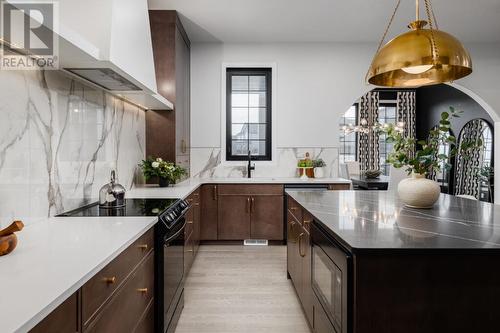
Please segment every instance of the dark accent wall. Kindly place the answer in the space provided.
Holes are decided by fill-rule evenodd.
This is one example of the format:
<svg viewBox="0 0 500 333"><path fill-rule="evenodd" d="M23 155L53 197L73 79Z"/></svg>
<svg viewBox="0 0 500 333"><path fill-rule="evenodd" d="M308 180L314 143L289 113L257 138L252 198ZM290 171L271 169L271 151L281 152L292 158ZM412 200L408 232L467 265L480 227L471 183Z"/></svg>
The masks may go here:
<svg viewBox="0 0 500 333"><path fill-rule="evenodd" d="M418 88L416 91L416 134L419 139L427 137L428 131L433 127L438 124L440 118L441 112L449 110L452 105L455 109L464 111L460 118L454 118L452 121L452 130L455 136L458 138L460 131L467 122L473 119L481 118L493 125L493 121L486 111L475 101L470 97L461 91L448 85L442 84L438 85Z"/></svg>

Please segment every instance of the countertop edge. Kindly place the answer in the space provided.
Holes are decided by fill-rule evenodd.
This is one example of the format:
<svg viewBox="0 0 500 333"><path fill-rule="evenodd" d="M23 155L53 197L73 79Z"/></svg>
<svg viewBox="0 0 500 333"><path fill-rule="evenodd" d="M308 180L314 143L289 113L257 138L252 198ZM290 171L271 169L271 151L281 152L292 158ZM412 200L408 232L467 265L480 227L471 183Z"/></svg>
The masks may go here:
<svg viewBox="0 0 500 333"><path fill-rule="evenodd" d="M87 282L108 264L112 261L134 242L142 236L147 231L157 223L155 216L148 225L143 228L137 234L130 238L109 256L103 260L83 277L77 281L69 288L41 310L24 324L18 328L13 331L15 332L27 332L33 328L44 319L53 311ZM58 217L53 217L54 219L58 219Z"/></svg>

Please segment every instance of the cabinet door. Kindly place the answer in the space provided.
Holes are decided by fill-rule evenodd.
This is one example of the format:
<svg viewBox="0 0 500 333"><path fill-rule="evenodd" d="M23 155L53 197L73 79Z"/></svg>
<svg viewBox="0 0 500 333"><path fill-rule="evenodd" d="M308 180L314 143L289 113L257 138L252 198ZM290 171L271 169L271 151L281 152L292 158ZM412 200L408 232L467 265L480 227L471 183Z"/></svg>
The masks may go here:
<svg viewBox="0 0 500 333"><path fill-rule="evenodd" d="M76 293L71 296L53 311L44 319L33 328L29 333L43 333L47 332L70 333L79 332L78 317L78 293Z"/></svg>
<svg viewBox="0 0 500 333"><path fill-rule="evenodd" d="M218 240L238 240L249 239L251 238L250 231L250 210L251 200L250 196L227 195L229 196L222 196L219 198L218 213Z"/></svg>
<svg viewBox="0 0 500 333"><path fill-rule="evenodd" d="M311 280L312 274L312 264L311 260L312 256L312 250L310 236L304 225L301 234L303 234L299 239L298 243L299 249L299 253L301 257L301 281L302 285L301 302L306 314L306 316L309 322L312 323L313 317L313 299L312 301L313 293Z"/></svg>
<svg viewBox="0 0 500 333"><path fill-rule="evenodd" d="M201 188L201 218L200 225L201 223L200 238L202 240L217 240L218 216L218 185L203 185Z"/></svg>
<svg viewBox="0 0 500 333"><path fill-rule="evenodd" d="M260 196L251 196L251 238L256 239L279 240L283 240L284 229L283 226L283 196L267 196L264 195Z"/></svg>
<svg viewBox="0 0 500 333"><path fill-rule="evenodd" d="M297 288L298 275L299 265L298 242L297 244L298 233L301 227L290 212L288 212L287 217L287 267L288 273L295 287Z"/></svg>

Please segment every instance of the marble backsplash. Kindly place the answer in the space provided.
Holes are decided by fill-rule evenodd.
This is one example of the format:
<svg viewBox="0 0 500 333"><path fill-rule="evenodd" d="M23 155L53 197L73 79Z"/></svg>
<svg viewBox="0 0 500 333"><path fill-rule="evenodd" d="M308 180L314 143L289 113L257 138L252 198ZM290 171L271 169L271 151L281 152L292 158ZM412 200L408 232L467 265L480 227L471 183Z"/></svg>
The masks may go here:
<svg viewBox="0 0 500 333"><path fill-rule="evenodd" d="M40 218L54 215L66 210L75 208L97 197L98 189L109 180L110 170L116 169L118 181L127 188L142 180L137 169L137 163L144 157L145 145L145 111L101 91L82 84L57 71L0 71L0 226L8 225L13 219L21 219L28 224Z"/></svg>
<svg viewBox="0 0 500 333"><path fill-rule="evenodd" d="M314 159L322 158L326 164L325 171L325 177L338 177L339 161L339 153L338 148L327 147L329 148L277 148L275 157L273 162L257 162L256 168L252 173L253 177L271 178L276 177L296 177L298 172L296 167L298 160L303 158L308 151L311 158ZM191 173L192 177L207 178L237 178L246 176L246 162L234 163L227 164L222 163L221 148L191 148Z"/></svg>

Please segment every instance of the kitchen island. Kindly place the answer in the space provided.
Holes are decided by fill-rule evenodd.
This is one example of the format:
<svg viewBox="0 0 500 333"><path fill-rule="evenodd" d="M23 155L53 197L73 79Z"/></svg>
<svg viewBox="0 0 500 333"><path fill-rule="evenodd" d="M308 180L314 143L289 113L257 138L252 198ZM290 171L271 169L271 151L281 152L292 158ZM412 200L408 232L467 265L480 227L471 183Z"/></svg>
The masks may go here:
<svg viewBox="0 0 500 333"><path fill-rule="evenodd" d="M372 191L312 192L288 191L288 270L311 325L317 333L330 331L349 332L498 332L495 309L500 299L500 206L442 194L433 209L422 210L406 208L392 192Z"/></svg>

